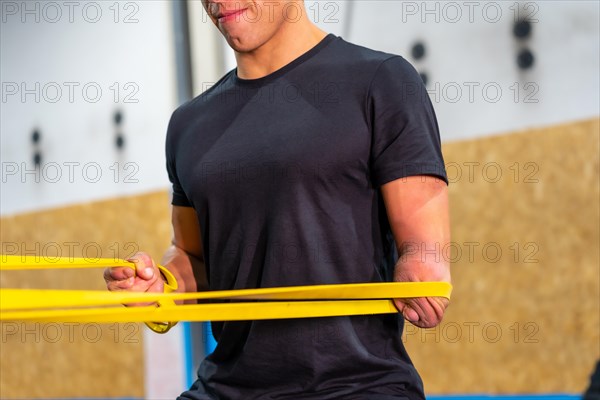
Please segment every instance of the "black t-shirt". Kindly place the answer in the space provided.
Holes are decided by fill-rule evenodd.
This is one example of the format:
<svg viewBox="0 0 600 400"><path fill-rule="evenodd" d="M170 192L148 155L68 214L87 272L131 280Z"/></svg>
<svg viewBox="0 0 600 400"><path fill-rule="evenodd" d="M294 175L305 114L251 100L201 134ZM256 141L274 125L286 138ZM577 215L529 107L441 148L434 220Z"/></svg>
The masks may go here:
<svg viewBox="0 0 600 400"><path fill-rule="evenodd" d="M419 74L401 57L353 45L334 35L327 35L318 45L276 72L256 80L241 80L233 69L206 92L176 110L169 125L166 144L167 166L173 189L173 205L193 207L198 214L210 290L390 281L397 254L379 189L384 183L407 176L423 174L446 179L436 118ZM218 342L217 349L200 364L198 381L180 399L423 399L422 383L400 340L404 322L400 314L388 315L213 323L213 332Z"/></svg>

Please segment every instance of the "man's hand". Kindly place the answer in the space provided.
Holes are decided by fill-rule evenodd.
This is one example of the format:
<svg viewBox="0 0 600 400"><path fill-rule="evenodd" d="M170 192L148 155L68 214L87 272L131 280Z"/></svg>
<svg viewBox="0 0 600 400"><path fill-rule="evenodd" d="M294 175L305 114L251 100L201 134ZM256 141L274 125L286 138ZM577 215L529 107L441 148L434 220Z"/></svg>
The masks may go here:
<svg viewBox="0 0 600 400"><path fill-rule="evenodd" d="M139 252L127 260L135 263L135 270L127 267L120 267L106 268L104 272L104 277L108 291L123 291L140 292L163 293L164 287L164 282L158 268L152 259L147 253ZM135 305L149 305L145 303L134 304Z"/></svg>
<svg viewBox="0 0 600 400"><path fill-rule="evenodd" d="M394 303L406 320L421 328L432 328L438 325L442 320L445 310L449 304L449 300L442 297L428 297L426 298L417 298L395 299ZM433 282L442 281L450 283L450 275L449 268L443 265L426 265L414 263L409 265L400 261L396 267L394 281L399 282Z"/></svg>

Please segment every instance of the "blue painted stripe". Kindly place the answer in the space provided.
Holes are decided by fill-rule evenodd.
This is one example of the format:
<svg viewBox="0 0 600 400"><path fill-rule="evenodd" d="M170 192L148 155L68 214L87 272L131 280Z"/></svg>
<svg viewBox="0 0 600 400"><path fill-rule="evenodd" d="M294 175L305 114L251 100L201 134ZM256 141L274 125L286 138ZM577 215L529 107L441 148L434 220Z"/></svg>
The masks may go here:
<svg viewBox="0 0 600 400"><path fill-rule="evenodd" d="M205 322L204 336L205 344L205 356L206 356L212 353L215 349L217 345L217 343L214 338L212 334L212 326L210 322Z"/></svg>
<svg viewBox="0 0 600 400"><path fill-rule="evenodd" d="M190 322L185 322L182 324L183 330L183 343L184 359L185 387L190 388L194 381L193 360L192 337L192 333L191 326Z"/></svg>
<svg viewBox="0 0 600 400"><path fill-rule="evenodd" d="M461 399L468 400L498 399L513 400L549 400L570 399L570 400L583 397L578 394L549 393L551 394L470 394L448 395L435 395L427 396L427 398L436 399L461 400Z"/></svg>

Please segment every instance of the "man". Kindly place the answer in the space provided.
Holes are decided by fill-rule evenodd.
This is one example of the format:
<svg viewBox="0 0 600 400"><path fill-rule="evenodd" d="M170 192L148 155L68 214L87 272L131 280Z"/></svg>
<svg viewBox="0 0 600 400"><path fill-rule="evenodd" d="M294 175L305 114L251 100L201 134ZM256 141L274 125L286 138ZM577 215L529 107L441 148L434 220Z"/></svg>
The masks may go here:
<svg viewBox="0 0 600 400"><path fill-rule="evenodd" d="M245 288L389 281L450 281L449 266L440 251L449 240L447 183L434 111L418 74L403 58L356 46L320 30L308 20L302 0L262 1L203 0L206 11L234 51L238 65L209 90L176 110L169 125L166 145L168 174L173 185L173 243L162 262L176 277L181 291L240 289ZM388 315L213 323L213 331L219 345L202 363L194 385L180 399L424 399L422 383L401 342L404 318L419 327L435 327L441 320L448 301L440 297L394 300L400 314ZM135 255L137 270L114 268L104 272L109 290L163 292L163 280L152 259L143 253Z"/></svg>

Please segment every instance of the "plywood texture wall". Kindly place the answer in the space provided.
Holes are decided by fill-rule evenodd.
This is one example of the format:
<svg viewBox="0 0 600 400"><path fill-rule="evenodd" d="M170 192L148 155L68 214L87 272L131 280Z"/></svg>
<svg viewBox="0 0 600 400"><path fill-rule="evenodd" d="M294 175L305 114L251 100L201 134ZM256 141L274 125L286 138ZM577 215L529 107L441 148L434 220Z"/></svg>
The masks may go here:
<svg viewBox="0 0 600 400"><path fill-rule="evenodd" d="M41 325L37 324L6 323L1 326L2 332L0 358L0 397L4 399L15 398L30 399L34 398L129 397L144 397L142 329L147 329L139 324L111 325L79 324L72 325L58 324ZM22 251L35 251L39 254L53 256L60 250L63 256L71 255L78 256L127 257L136 249L147 251L159 259L170 241L170 225L168 193L157 193L148 195L83 205L1 219L2 252L12 251L15 244ZM101 270L71 271L4 272L0 277L1 287L75 289L105 289Z"/></svg>
<svg viewBox="0 0 600 400"><path fill-rule="evenodd" d="M452 302L442 326L431 330L420 330L407 325L405 340L410 354L422 375L428 393L520 393L583 392L595 362L600 356L599 153L599 120L592 120L477 140L445 144L444 148L450 183L453 245L448 247L446 255L451 261L455 288ZM0 386L1 398L72 397L139 397L143 396L142 339L139 326L103 326L99 341L92 344L93 326L85 335L80 327L74 327L74 341L70 342L68 327L62 327L62 338L54 344L51 328L15 326L8 331L5 323L2 327ZM98 243L103 256L126 255L138 247L159 257L170 238L168 194L158 193L134 198L128 198L2 219L2 242L23 244L29 249L55 242L65 251L68 242L76 242L80 252L84 244ZM2 287L103 288L101 271L89 272L4 273L1 281Z"/></svg>
<svg viewBox="0 0 600 400"><path fill-rule="evenodd" d="M422 374L428 393L539 393L562 392L581 393L585 388L596 361L600 357L599 158L599 120L588 121L466 142L447 143L444 150L450 178L454 183L450 184L453 251L450 255L454 285L453 300L441 328L427 331L407 330L406 341L409 351ZM469 176L469 165L474 173Z"/></svg>

